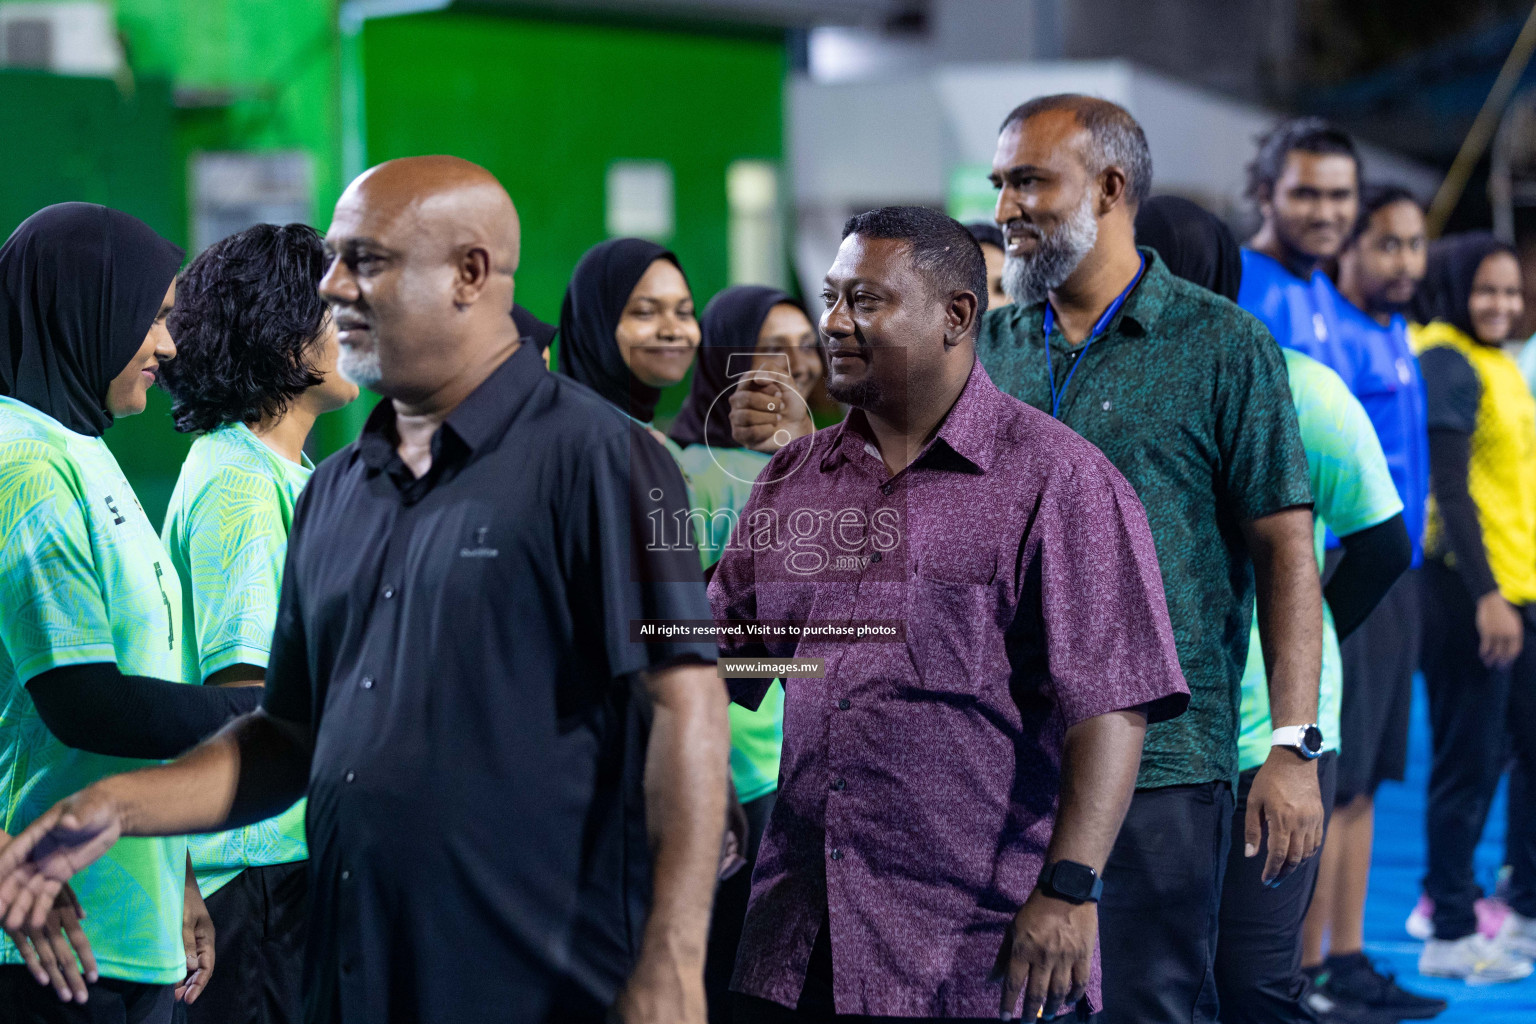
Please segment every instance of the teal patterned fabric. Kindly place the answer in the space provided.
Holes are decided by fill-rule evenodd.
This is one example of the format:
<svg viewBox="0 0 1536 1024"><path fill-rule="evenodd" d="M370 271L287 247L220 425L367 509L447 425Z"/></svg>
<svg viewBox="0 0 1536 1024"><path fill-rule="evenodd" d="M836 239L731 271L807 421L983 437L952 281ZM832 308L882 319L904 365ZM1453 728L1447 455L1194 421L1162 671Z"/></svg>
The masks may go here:
<svg viewBox="0 0 1536 1024"><path fill-rule="evenodd" d="M1296 350L1286 349L1284 353L1315 500L1314 547L1320 570L1323 564L1325 537L1329 527L1340 537L1383 523L1404 510L1385 457L1367 413L1335 371ZM1239 743L1240 771L1260 766L1270 753L1272 730L1266 673L1255 615L1251 631L1247 662L1243 678ZM1324 629L1318 719L1326 750L1339 750L1342 691L1342 670L1339 644L1330 608L1323 603Z"/></svg>
<svg viewBox="0 0 1536 1024"><path fill-rule="evenodd" d="M104 441L72 432L45 414L11 398L0 397L0 790L4 795L4 830L13 835L57 801L102 778L153 763L81 752L59 742L40 720L24 684L47 670L69 665L114 661L123 673L181 682L182 599L179 581L168 556ZM145 984L175 984L187 974L181 931L187 842L177 838L122 838L103 858L71 880L87 915L83 925L104 977ZM19 964L20 956L10 940L0 937L0 963Z"/></svg>
<svg viewBox="0 0 1536 1024"><path fill-rule="evenodd" d="M1057 327L1049 342L1057 389L1066 384L1060 411L1063 422L1099 448L1131 483L1146 510L1157 552L1181 667L1191 692L1190 706L1180 717L1148 727L1137 786L1147 788L1236 779L1239 698L1254 604L1254 577L1240 523L1312 502L1307 466L1280 348L1259 321L1230 301L1171 274L1153 249L1141 248L1148 264L1141 280L1103 334L1087 346L1070 346ZM1000 389L1049 413L1052 395L1042 334L1044 304L1004 307L986 314L978 343L979 358Z"/></svg>
<svg viewBox="0 0 1536 1024"><path fill-rule="evenodd" d="M705 568L719 561L757 477L770 460L770 455L741 448L717 448L696 444L681 450L677 458L689 486L691 510L695 513L694 533ZM730 759L733 783L743 804L777 790L783 739L784 690L781 682L775 681L755 711L733 702L729 707L732 748Z"/></svg>
<svg viewBox="0 0 1536 1024"><path fill-rule="evenodd" d="M295 503L313 468L306 458L302 466L278 456L242 424L224 426L196 439L184 464L168 509L163 538L185 595L184 616L191 632L184 650L184 678L199 683L221 670L240 663L265 668L276 615L287 543ZM246 867L289 863L307 859L304 824L305 800L280 815L249 826L221 833L189 837L188 844L203 896L211 895Z"/></svg>

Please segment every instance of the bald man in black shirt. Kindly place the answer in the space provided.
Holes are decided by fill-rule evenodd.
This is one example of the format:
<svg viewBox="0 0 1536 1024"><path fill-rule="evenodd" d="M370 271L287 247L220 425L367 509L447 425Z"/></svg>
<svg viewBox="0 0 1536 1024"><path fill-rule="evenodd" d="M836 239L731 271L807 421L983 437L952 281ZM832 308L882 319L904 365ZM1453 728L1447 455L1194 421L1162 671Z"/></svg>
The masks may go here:
<svg viewBox="0 0 1536 1024"><path fill-rule="evenodd" d="M106 780L55 806L0 854L0 907L20 915L122 836L212 831L270 817L307 792L313 914L305 989L309 1021L599 1021L612 1005L624 1021L703 1022L702 959L727 797L728 727L713 643L631 643L629 620L710 618L695 551L647 549L646 514L686 509L685 486L668 454L638 427L580 385L547 372L510 317L519 238L516 210L487 171L452 157L392 160L364 174L341 196L327 241L332 261L321 286L339 328L342 373L384 396L357 442L321 465L297 505L263 705L175 763Z"/></svg>

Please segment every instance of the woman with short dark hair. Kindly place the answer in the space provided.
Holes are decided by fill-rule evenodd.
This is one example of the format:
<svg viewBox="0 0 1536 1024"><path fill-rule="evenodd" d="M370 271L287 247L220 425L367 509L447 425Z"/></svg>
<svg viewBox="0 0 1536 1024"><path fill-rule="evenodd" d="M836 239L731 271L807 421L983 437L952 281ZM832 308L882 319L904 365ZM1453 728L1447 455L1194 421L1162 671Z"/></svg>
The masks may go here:
<svg viewBox="0 0 1536 1024"><path fill-rule="evenodd" d="M183 662L186 681L212 686L260 686L267 664L294 505L314 466L302 449L317 416L352 402L359 389L336 371L336 329L317 289L326 261L321 239L308 225L260 225L232 235L206 250L184 272L169 325L180 355L164 372L177 430L200 432L183 466L168 510L163 539L182 585L186 640ZM187 1013L189 1024L242 1020L256 1022L298 1021L302 1016L301 979L307 897L304 801L276 817L233 831L189 838L189 853L216 929L216 957L226 966Z"/></svg>

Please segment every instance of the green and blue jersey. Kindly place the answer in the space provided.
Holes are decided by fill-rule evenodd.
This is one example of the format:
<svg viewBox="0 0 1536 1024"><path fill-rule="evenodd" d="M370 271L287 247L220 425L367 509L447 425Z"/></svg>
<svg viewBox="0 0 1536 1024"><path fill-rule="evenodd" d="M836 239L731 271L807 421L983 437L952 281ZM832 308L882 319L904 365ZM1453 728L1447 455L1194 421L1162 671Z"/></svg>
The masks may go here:
<svg viewBox="0 0 1536 1024"><path fill-rule="evenodd" d="M168 511L162 538L184 594L183 617L189 628L183 655L182 679L200 684L219 671L241 663L265 669L277 610L287 544L296 500L314 467L306 460L301 466L279 456L242 424L218 428L195 441L182 468ZM210 895L248 867L289 863L307 859L304 821L305 801L300 801L281 815L239 829L189 837L188 846L203 896Z"/></svg>
<svg viewBox="0 0 1536 1024"><path fill-rule="evenodd" d="M89 753L66 746L41 722L25 684L50 669L79 664L114 663L123 674L182 682L183 608L180 582L169 557L104 440L72 432L51 417L19 401L0 396L0 777L5 831L13 835L56 802L105 777L154 763ZM87 914L83 926L104 977L142 984L175 984L187 975L181 930L187 853L184 837L120 839L101 859L75 876L71 883ZM20 954L9 940L0 936L0 963L21 964Z"/></svg>

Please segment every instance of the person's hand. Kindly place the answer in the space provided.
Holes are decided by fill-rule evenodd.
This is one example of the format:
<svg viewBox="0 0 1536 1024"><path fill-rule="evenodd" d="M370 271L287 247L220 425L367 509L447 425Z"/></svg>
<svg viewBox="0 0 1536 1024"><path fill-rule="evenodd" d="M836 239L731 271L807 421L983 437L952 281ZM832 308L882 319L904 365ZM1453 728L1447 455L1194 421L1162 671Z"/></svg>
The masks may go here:
<svg viewBox="0 0 1536 1024"><path fill-rule="evenodd" d="M707 1016L703 982L702 959L689 970L679 958L651 956L642 953L633 973L613 1008L610 1018L624 1024L705 1024Z"/></svg>
<svg viewBox="0 0 1536 1024"><path fill-rule="evenodd" d="M182 932L188 972L184 980L175 987L173 994L175 1000L189 1005L195 1002L212 977L215 960L215 929L189 865L186 880Z"/></svg>
<svg viewBox="0 0 1536 1024"><path fill-rule="evenodd" d="M1264 843L1267 830L1267 854L1261 878L1266 886L1277 885L1306 859L1316 854L1322 843L1324 819L1315 762L1304 759L1290 749L1276 747L1258 770L1247 798L1244 835L1245 857L1256 857Z"/></svg>
<svg viewBox="0 0 1536 1024"><path fill-rule="evenodd" d="M746 854L749 843L750 824L734 785L729 785L726 812L726 825L722 844L721 861L717 876L717 881L724 881L746 866Z"/></svg>
<svg viewBox="0 0 1536 1024"><path fill-rule="evenodd" d="M1096 903L1074 904L1036 891L1029 896L1006 932L998 960L1004 983L1000 1007L1000 1019L1033 1022L1043 1013L1054 1016L1078 1002L1086 992L1098 928ZM1015 1012L1023 995L1023 1010Z"/></svg>
<svg viewBox="0 0 1536 1024"><path fill-rule="evenodd" d="M1479 655L1486 667L1501 669L1510 666L1519 655L1523 646L1523 624L1520 613L1495 589L1477 600L1475 620L1479 638Z"/></svg>
<svg viewBox="0 0 1536 1024"><path fill-rule="evenodd" d="M0 850L0 920L9 932L25 928L44 929L62 888L69 879L102 856L120 836L123 822L117 805L93 786L61 801L42 814Z"/></svg>
<svg viewBox="0 0 1536 1024"><path fill-rule="evenodd" d="M42 928L3 929L22 957L24 965L39 984L52 986L61 1001L83 1004L88 1000L87 982L94 983L99 977L96 960L79 922L86 916L72 888L65 884L59 892Z"/></svg>
<svg viewBox="0 0 1536 1024"><path fill-rule="evenodd" d="M751 450L772 454L796 438L813 433L815 428L808 405L789 384L774 378L765 376L745 379L732 391L729 401L733 440Z"/></svg>

